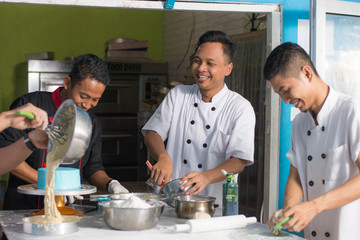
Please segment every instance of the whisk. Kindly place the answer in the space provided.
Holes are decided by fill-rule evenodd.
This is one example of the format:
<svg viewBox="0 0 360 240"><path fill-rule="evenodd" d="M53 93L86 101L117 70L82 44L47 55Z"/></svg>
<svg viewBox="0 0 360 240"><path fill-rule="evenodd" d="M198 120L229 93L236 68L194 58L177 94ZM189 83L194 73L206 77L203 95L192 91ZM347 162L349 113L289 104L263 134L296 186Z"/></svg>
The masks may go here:
<svg viewBox="0 0 360 240"><path fill-rule="evenodd" d="M45 131L47 134L50 140L50 141L54 142L54 140L63 145L66 142L67 138L66 133L58 126L54 126L48 125L45 129ZM32 113L24 111L17 111L16 114L21 115L31 120L32 120L36 117Z"/></svg>

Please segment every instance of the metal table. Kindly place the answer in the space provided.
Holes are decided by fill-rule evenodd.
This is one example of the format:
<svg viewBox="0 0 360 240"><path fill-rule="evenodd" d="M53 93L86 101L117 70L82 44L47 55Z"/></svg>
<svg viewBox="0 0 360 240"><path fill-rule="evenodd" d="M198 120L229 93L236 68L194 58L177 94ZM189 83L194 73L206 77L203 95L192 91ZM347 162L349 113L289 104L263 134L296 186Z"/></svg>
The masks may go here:
<svg viewBox="0 0 360 240"><path fill-rule="evenodd" d="M183 224L187 220L177 218L173 208L166 206L157 226L151 229L140 231L124 231L112 229L106 225L103 219L101 210L86 213L78 223L79 231L68 235L52 236L42 236L30 235L23 232L22 218L30 215L31 210L0 211L0 224L4 232L9 240L29 239L33 240L42 239L63 239L72 240L86 239L88 240L110 239L142 240L140 239L173 240L181 240L185 239L190 240L210 239L215 240L241 240L254 239L258 240L267 239L281 240L292 239L302 239L300 237L284 232L279 236L272 235L265 225L260 223L251 224L241 229L228 230L193 234L187 233L173 233L167 228L176 224ZM221 216L221 209L217 207L214 217Z"/></svg>

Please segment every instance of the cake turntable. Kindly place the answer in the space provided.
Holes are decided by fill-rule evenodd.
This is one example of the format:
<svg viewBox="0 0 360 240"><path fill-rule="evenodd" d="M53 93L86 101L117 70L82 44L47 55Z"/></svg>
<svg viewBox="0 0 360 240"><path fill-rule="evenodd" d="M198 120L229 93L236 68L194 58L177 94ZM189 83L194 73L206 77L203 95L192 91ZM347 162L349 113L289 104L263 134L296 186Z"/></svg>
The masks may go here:
<svg viewBox="0 0 360 240"><path fill-rule="evenodd" d="M66 215L83 216L83 212L79 211L65 205L65 203L64 199L66 195L86 195L94 193L98 190L95 186L82 184L80 189L54 190L55 199L57 207L61 214L62 215ZM45 189L39 189L37 188L37 184L28 184L26 185L18 186L17 190L19 193L31 195L45 195ZM35 216L36 215L44 215L44 209L40 209L32 212L31 215Z"/></svg>

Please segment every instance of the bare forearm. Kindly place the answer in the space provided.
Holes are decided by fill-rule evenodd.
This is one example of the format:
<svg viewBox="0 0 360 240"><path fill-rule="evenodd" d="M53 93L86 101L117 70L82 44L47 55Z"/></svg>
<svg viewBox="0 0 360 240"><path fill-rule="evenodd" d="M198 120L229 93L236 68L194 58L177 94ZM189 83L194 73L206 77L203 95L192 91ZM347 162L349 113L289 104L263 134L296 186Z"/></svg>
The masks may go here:
<svg viewBox="0 0 360 240"><path fill-rule="evenodd" d="M22 137L19 140L12 144L6 147L0 148L0 156L1 154L0 161L1 168L0 171L0 175L8 172L12 170L28 157L31 153L31 150L27 148Z"/></svg>
<svg viewBox="0 0 360 240"><path fill-rule="evenodd" d="M0 114L0 131L1 131L9 127L10 127L10 119L8 115L10 114L7 112L3 112L1 113Z"/></svg>
<svg viewBox="0 0 360 240"><path fill-rule="evenodd" d="M26 162L22 162L12 171L11 172L13 175L29 183L37 183L37 170L36 170L29 166Z"/></svg>
<svg viewBox="0 0 360 240"><path fill-rule="evenodd" d="M247 162L248 161L237 158L231 158L227 160L218 165L216 168L208 170L203 173L209 180L209 184L214 183L225 180L226 178L222 172L221 169L223 169L227 172L236 174L237 173L241 173L245 167Z"/></svg>
<svg viewBox="0 0 360 240"><path fill-rule="evenodd" d="M287 182L285 189L284 197L283 202L283 209L286 209L296 204L300 203L303 197L303 193L301 184L299 176L297 171L296 168L291 165L290 170L289 176Z"/></svg>
<svg viewBox="0 0 360 240"><path fill-rule="evenodd" d="M154 131L148 130L145 136L145 143L147 147L148 150L153 158L157 161L164 156L168 155L168 153L166 151L164 143L161 138L159 134Z"/></svg>
<svg viewBox="0 0 360 240"><path fill-rule="evenodd" d="M88 182L92 185L96 186L99 190L106 191L107 191L106 187L107 183L112 179L104 172L106 171L99 170L94 173L89 177Z"/></svg>
<svg viewBox="0 0 360 240"><path fill-rule="evenodd" d="M311 202L315 204L314 206L318 209L318 212L321 212L339 207L349 203L355 200L360 198L360 174L359 174L353 178L340 187L335 189L320 196L310 201Z"/></svg>

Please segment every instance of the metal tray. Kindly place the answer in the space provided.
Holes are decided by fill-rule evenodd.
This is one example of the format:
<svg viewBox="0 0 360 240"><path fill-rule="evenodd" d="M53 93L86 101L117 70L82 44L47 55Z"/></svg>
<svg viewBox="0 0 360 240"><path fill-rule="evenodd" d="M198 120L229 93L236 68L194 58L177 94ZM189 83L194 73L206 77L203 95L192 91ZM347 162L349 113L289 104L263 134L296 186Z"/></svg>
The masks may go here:
<svg viewBox="0 0 360 240"><path fill-rule="evenodd" d="M76 216L62 216L64 221L63 223L52 224L48 224L38 223L42 219L44 218L43 214L42 216L35 216L23 218L23 231L28 234L39 235L47 236L52 235L60 235L72 233L78 231L78 227L77 222L79 221L80 217Z"/></svg>

